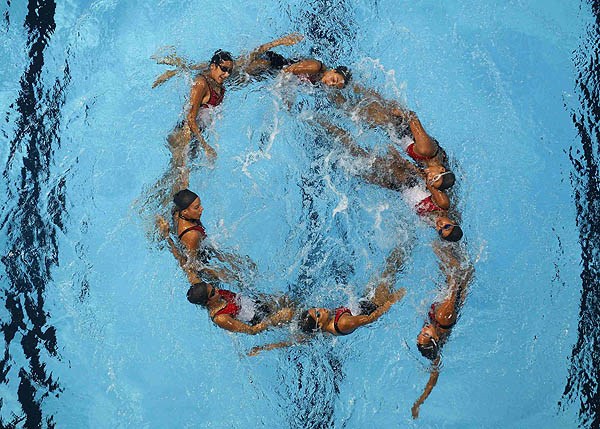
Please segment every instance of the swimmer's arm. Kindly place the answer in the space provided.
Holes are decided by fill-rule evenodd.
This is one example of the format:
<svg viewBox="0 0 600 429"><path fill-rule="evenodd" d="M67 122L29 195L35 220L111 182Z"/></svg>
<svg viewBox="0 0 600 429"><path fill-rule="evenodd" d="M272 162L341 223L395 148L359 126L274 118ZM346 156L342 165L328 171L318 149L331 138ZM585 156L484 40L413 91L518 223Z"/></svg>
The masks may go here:
<svg viewBox="0 0 600 429"><path fill-rule="evenodd" d="M183 235L180 240L184 245L189 252L197 251L200 245L201 241L201 233L198 231L192 230Z"/></svg>
<svg viewBox="0 0 600 429"><path fill-rule="evenodd" d="M187 115L187 122L191 131L195 137L203 140L196 119L203 100L209 92L208 84L205 78L201 77L198 77L193 84L190 95L190 109Z"/></svg>
<svg viewBox="0 0 600 429"><path fill-rule="evenodd" d="M263 53L275 47L284 45L285 46L289 46L297 43L303 40L304 36L298 33L292 33L259 46L252 51L249 55L250 62Z"/></svg>
<svg viewBox="0 0 600 429"><path fill-rule="evenodd" d="M187 265L187 260L186 256L181 253L172 238L170 237L169 226L166 220L161 216L157 216L156 221L157 226L161 234L168 244L171 252L178 262L181 267L186 273L190 284L194 284L200 281L196 273L192 268Z"/></svg>
<svg viewBox="0 0 600 429"><path fill-rule="evenodd" d="M211 160L216 158L216 152L206 141L202 135L196 119L203 100L209 92L208 85L205 78L197 78L192 88L190 98L190 109L187 115L187 123L193 135L198 141L203 148L208 159Z"/></svg>
<svg viewBox="0 0 600 429"><path fill-rule="evenodd" d="M257 334L262 331L269 327L265 325L262 322L256 325L252 326L233 318L228 315L217 315L213 320L214 323L221 328L231 332L248 334L253 335Z"/></svg>
<svg viewBox="0 0 600 429"><path fill-rule="evenodd" d="M348 132L341 128L335 125L320 118L314 120L329 133L336 137L336 141L338 141L355 157L361 157L365 158L370 156L369 152L361 147L357 145Z"/></svg>
<svg viewBox="0 0 600 429"><path fill-rule="evenodd" d="M306 59L290 65L284 68L283 71L297 75L304 74L313 75L321 72L324 67L320 61L312 59Z"/></svg>
<svg viewBox="0 0 600 429"><path fill-rule="evenodd" d="M233 332L243 333L247 334L254 335L264 331L270 327L290 320L293 316L293 312L290 308L285 308L280 310L272 316L257 324L252 326L233 318L228 315L218 315L213 319L214 323L223 329Z"/></svg>
<svg viewBox="0 0 600 429"><path fill-rule="evenodd" d="M431 193L432 201L439 207L447 211L450 206L450 202L449 198L446 193L434 187L427 183L426 186L427 190Z"/></svg>
<svg viewBox="0 0 600 429"><path fill-rule="evenodd" d="M340 318L338 325L339 329L343 332L351 332L360 327L371 323L375 321L388 311L394 303L401 299L405 294L406 290L402 288L390 294L389 298L385 302L369 315L360 315Z"/></svg>
<svg viewBox="0 0 600 429"><path fill-rule="evenodd" d="M298 343L295 341L282 341L284 342L272 343L261 346L256 346L251 349L247 354L249 356L257 356L260 352L264 351L268 351L276 349L289 347Z"/></svg>
<svg viewBox="0 0 600 429"><path fill-rule="evenodd" d="M260 352L289 347L307 342L310 340L311 336L296 336L291 339L287 341L285 341L258 346L253 347L247 354L249 356L257 356Z"/></svg>
<svg viewBox="0 0 600 429"><path fill-rule="evenodd" d="M420 397L416 400L411 409L411 413L414 420L419 417L419 409L420 407L428 397L435 386L437 382L439 375L439 371L437 367L439 363L439 357L434 363L434 367L431 372L429 379L425 388L423 392Z"/></svg>

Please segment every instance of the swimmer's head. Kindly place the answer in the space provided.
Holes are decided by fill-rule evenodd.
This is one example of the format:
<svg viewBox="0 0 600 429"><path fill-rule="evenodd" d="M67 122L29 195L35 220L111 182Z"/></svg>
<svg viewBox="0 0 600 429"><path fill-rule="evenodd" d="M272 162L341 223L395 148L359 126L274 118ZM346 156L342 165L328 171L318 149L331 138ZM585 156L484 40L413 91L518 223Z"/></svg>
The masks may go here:
<svg viewBox="0 0 600 429"><path fill-rule="evenodd" d="M444 167L440 165L436 165L425 168L426 178L427 184L439 190L444 190L449 188L453 186L455 182L455 175Z"/></svg>
<svg viewBox="0 0 600 429"><path fill-rule="evenodd" d="M222 50L217 50L211 59L210 64L210 69L209 74L212 79L219 84L223 84L223 83L232 73L234 64L233 59L230 53Z"/></svg>
<svg viewBox="0 0 600 429"><path fill-rule="evenodd" d="M443 174L441 178L442 180L437 189L441 191L444 190L451 188L455 183L455 176L453 172L449 171L448 171Z"/></svg>
<svg viewBox="0 0 600 429"><path fill-rule="evenodd" d="M352 77L352 74L349 68L345 66L339 66L335 68L335 71L343 77L344 81L344 86L346 86L350 81Z"/></svg>
<svg viewBox="0 0 600 429"><path fill-rule="evenodd" d="M460 240L463 236L463 232L460 226L447 217L441 216L436 219L436 223L435 227L441 239L451 242L456 242Z"/></svg>
<svg viewBox="0 0 600 429"><path fill-rule="evenodd" d="M187 293L187 298L190 303L203 306L207 306L208 302L216 293L216 288L210 284L205 282L199 282L192 285L189 289Z"/></svg>
<svg viewBox="0 0 600 429"><path fill-rule="evenodd" d="M426 358L433 361L439 356L439 337L436 332L434 327L430 324L426 324L421 330L417 337L417 347L421 354Z"/></svg>
<svg viewBox="0 0 600 429"><path fill-rule="evenodd" d="M184 189L174 194L173 201L176 206L178 210L184 210L188 208L197 198L199 198L197 194L192 191L188 189Z"/></svg>
<svg viewBox="0 0 600 429"><path fill-rule="evenodd" d="M340 89L344 88L350 79L351 78L351 74L348 68L344 66L339 66L339 67L325 71L320 82L328 86L333 87Z"/></svg>
<svg viewBox="0 0 600 429"><path fill-rule="evenodd" d="M217 66L226 61L233 62L233 58L230 52L219 49L219 50L215 51L212 57L211 56L210 64L213 64Z"/></svg>
<svg viewBox="0 0 600 429"><path fill-rule="evenodd" d="M304 332L309 334L313 334L318 331L321 330L324 318L328 316L328 312L326 309L318 308L312 308L303 312L300 317L299 324L300 329Z"/></svg>

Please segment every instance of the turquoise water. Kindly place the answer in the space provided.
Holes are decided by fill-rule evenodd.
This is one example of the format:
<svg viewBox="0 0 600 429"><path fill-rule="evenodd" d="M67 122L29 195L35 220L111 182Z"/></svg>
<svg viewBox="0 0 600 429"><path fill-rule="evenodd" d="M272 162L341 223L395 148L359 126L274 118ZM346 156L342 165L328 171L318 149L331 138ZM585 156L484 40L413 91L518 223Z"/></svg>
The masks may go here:
<svg viewBox="0 0 600 429"><path fill-rule="evenodd" d="M43 416L52 416L57 427L413 427L575 427L577 420L575 409L558 410L577 328L579 256L567 149L578 141L569 116L575 107L573 55L591 19L589 9L575 2L409 2L363 0L319 11L322 2L195 4L165 0L149 7L146 2L97 1L87 5L66 1L56 7L56 29L46 50L43 83L50 88L56 79L68 83L59 127L60 145L53 149L48 186L65 178L65 230L57 235L59 257L44 291L49 324L56 328L58 356L40 356L62 389L41 400ZM165 69L149 59L161 46L174 45L179 53L196 61L207 59L217 47L239 53L293 30L307 35L305 42L279 51L292 56L316 56L327 63L351 65L355 79L407 104L458 163L458 197L467 249L475 263L476 274L462 317L444 351L441 379L414 422L409 409L428 379L428 365L413 345L429 305L443 281L431 251L435 233L417 223L398 196L357 180L305 119L323 107L311 92L283 89L280 78L229 90L209 134L220 155L213 169L199 161L192 173L190 187L203 196L203 220L212 241L253 259L259 268L253 288L265 292L292 291L313 305L338 306L357 298L397 242L412 250L397 285L407 288L407 296L378 322L346 338L323 338L312 343L251 358L244 355L252 346L287 338L286 329L251 338L225 333L211 324L205 312L186 303L186 281L171 254L153 238L154 203L141 207L151 185L164 173L170 157L165 138L180 118L189 91L190 77L177 77L153 91L149 85ZM27 34L19 24L27 11L12 3L2 51L7 60L0 70L3 112L17 96ZM22 413L17 397L16 370L27 360L13 343L8 349L12 366L2 387L1 417L5 422ZM384 133L362 130L357 140L368 147L388 144ZM287 96L296 96L292 110L286 108ZM14 128L9 120L5 136Z"/></svg>

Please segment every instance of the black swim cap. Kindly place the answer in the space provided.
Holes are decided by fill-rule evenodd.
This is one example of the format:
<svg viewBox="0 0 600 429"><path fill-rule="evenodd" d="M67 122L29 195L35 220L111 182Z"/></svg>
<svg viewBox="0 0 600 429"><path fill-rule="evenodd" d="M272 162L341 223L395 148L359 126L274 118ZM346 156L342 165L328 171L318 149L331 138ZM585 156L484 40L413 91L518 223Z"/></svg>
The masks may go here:
<svg viewBox="0 0 600 429"><path fill-rule="evenodd" d="M210 61L210 64L220 65L222 62L227 61L232 61L233 63L233 60L232 56L230 52L225 51L218 49L220 50L215 51Z"/></svg>
<svg viewBox="0 0 600 429"><path fill-rule="evenodd" d="M189 207L196 198L198 198L198 195L188 189L185 189L178 192L174 195L173 201L179 210L184 210Z"/></svg>
<svg viewBox="0 0 600 429"><path fill-rule="evenodd" d="M350 81L352 77L352 75L348 67L344 66L339 66L334 69L334 70L341 75L344 79L344 86L348 84Z"/></svg>
<svg viewBox="0 0 600 429"><path fill-rule="evenodd" d="M454 173L447 171L442 177L442 182L438 188L440 191L451 188L455 183L455 177Z"/></svg>
<svg viewBox="0 0 600 429"><path fill-rule="evenodd" d="M317 321L308 313L308 309L301 314L299 322L299 326L302 331L306 333L313 334L316 329L317 325Z"/></svg>
<svg viewBox="0 0 600 429"><path fill-rule="evenodd" d="M206 306L208 301L208 288L209 284L205 282L199 282L192 285L187 292L187 298L190 303L203 306Z"/></svg>
<svg viewBox="0 0 600 429"><path fill-rule="evenodd" d="M463 232L460 226L456 225L456 227L455 225L449 235L445 237L441 236L442 239L446 241L455 242L459 241L463 236Z"/></svg>

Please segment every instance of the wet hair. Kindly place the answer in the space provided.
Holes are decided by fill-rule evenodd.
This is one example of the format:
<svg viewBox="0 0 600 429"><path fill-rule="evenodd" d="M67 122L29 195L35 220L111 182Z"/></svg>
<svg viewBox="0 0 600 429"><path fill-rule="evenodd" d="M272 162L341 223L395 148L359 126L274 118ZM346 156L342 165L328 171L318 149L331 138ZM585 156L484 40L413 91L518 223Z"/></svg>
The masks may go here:
<svg viewBox="0 0 600 429"><path fill-rule="evenodd" d="M449 234L445 237L441 236L442 239L448 241L452 242L456 242L460 240L463 236L463 232L460 226L456 225Z"/></svg>
<svg viewBox="0 0 600 429"><path fill-rule="evenodd" d="M422 356L432 361L434 361L439 355L439 346L433 339L430 343L424 344L417 343L417 347L420 352Z"/></svg>
<svg viewBox="0 0 600 429"><path fill-rule="evenodd" d="M308 312L308 310L306 310L301 314L300 318L299 323L298 323L301 330L306 333L313 334L317 327L317 322Z"/></svg>
<svg viewBox="0 0 600 429"><path fill-rule="evenodd" d="M198 195L188 189L184 189L174 194L173 201L179 210L184 210L189 207L196 198L198 198Z"/></svg>
<svg viewBox="0 0 600 429"><path fill-rule="evenodd" d="M437 189L441 191L451 188L455 183L455 174L449 171L447 172L442 177L442 181L440 185Z"/></svg>
<svg viewBox="0 0 600 429"><path fill-rule="evenodd" d="M187 298L190 303L203 306L206 306L208 302L208 288L209 284L205 282L199 282L194 284L188 289L187 294Z"/></svg>
<svg viewBox="0 0 600 429"><path fill-rule="evenodd" d="M344 86L346 86L350 81L352 77L352 74L348 67L344 66L337 66L334 70L344 78Z"/></svg>
<svg viewBox="0 0 600 429"><path fill-rule="evenodd" d="M220 65L222 62L227 61L232 61L233 63L233 58L230 52L224 51L220 49L216 51L215 51L210 61L210 64Z"/></svg>

